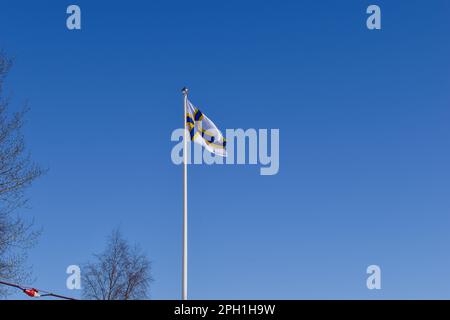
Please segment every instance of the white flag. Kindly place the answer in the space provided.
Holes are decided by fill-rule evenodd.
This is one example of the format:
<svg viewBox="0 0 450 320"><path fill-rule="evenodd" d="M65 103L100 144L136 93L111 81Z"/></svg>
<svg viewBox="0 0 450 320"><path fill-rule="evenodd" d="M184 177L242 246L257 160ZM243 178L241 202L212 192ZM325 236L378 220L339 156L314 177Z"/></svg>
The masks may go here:
<svg viewBox="0 0 450 320"><path fill-rule="evenodd" d="M205 115L188 100L187 102L186 127L190 134L191 140L203 146L212 153L225 157L227 156L226 147L226 140L220 131L210 119Z"/></svg>

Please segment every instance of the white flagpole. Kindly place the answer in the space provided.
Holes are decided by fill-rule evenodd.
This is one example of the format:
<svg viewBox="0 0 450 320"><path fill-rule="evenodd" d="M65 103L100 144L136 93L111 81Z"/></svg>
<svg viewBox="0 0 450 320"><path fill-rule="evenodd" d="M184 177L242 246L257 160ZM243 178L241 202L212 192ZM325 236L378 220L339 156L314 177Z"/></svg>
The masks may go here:
<svg viewBox="0 0 450 320"><path fill-rule="evenodd" d="M188 282L187 273L188 252L187 221L188 217L187 212L187 173L188 153L188 148L186 124L187 107L188 99L188 90L185 86L182 91L184 98L183 128L185 129L184 134L183 164L184 169L183 184L183 242L182 265L182 300L187 300L187 286Z"/></svg>

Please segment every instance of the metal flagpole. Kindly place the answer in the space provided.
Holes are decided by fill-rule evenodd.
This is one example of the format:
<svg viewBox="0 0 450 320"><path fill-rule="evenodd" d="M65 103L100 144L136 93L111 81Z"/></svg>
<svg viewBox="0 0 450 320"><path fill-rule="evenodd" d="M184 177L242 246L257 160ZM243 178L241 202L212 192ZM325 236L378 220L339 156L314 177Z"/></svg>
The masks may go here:
<svg viewBox="0 0 450 320"><path fill-rule="evenodd" d="M188 90L186 87L181 90L184 96L184 113L183 118L184 138L183 161L184 172L183 173L183 239L182 268L182 300L187 300L187 286L188 282L187 273L188 249L187 226L187 222L188 217L187 212L187 164L188 148L186 124L187 107L188 99Z"/></svg>

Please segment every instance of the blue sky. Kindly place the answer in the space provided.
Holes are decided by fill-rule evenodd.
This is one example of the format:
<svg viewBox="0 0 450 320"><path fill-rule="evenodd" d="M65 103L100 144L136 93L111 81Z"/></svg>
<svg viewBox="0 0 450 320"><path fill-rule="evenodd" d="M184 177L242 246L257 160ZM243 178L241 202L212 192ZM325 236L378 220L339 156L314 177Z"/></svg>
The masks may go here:
<svg viewBox="0 0 450 320"><path fill-rule="evenodd" d="M106 236L118 225L129 240L140 244L153 262L152 299L176 299L180 297L181 267L182 168L171 163L171 131L181 126L182 108L181 87L189 86L192 100L221 128L280 128L280 173L274 176L260 176L258 166L191 166L189 174L189 294L192 299L427 298L450 298L450 196L450 85L449 2L444 0L424 1L125 1L75 1L82 9L82 31L70 31L65 28L66 10L71 1L3 1L0 12L0 47L16 60L6 87L17 109L27 100L31 108L26 128L27 143L36 161L51 170L29 190L31 208L22 210L22 215L34 219L44 232L29 257L36 280L34 286L78 297L80 293L65 289L67 265L84 263L104 247ZM366 27L366 7L377 3L382 9L382 31L369 31ZM382 269L382 290L369 291L366 287L366 268L375 263Z"/></svg>

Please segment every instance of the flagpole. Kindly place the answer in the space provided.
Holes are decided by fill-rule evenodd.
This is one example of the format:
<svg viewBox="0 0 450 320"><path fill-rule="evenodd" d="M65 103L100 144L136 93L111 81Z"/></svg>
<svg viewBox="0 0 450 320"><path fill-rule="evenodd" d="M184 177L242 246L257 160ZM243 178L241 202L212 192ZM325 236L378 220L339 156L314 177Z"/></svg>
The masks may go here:
<svg viewBox="0 0 450 320"><path fill-rule="evenodd" d="M187 300L187 286L188 282L187 273L188 252L187 221L188 217L187 212L187 163L188 149L186 123L187 108L188 98L188 90L186 87L181 90L184 96L184 106L183 123L184 133L183 164L183 237L182 244L183 242L182 265L182 300Z"/></svg>

